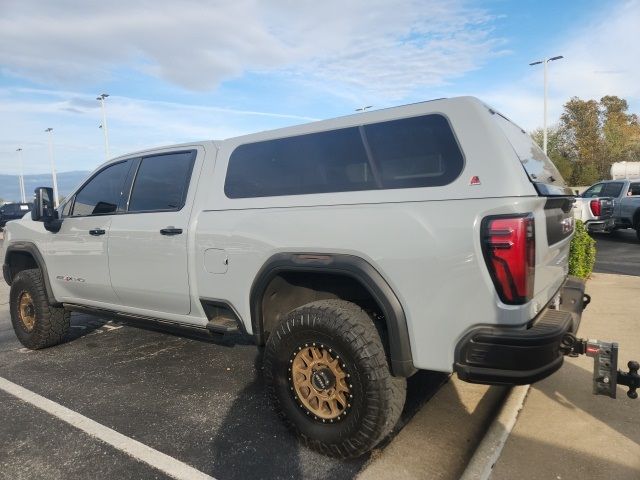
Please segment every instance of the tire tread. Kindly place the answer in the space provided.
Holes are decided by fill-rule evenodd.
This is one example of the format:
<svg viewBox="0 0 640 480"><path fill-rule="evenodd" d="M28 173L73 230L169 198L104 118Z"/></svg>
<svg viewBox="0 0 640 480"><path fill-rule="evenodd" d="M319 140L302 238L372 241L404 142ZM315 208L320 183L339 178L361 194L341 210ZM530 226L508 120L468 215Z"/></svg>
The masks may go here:
<svg viewBox="0 0 640 480"><path fill-rule="evenodd" d="M24 346L30 349L41 349L56 345L62 342L70 329L70 312L63 308L50 305L41 271L37 269L28 269L18 273L13 281L10 296L10 307L12 321L17 337ZM22 327L17 315L17 304L19 300L18 296L23 290L28 290L32 297L36 313L36 321L33 332L26 332Z"/></svg>
<svg viewBox="0 0 640 480"><path fill-rule="evenodd" d="M290 429L294 431L306 446L312 449L334 457L349 458L360 456L373 448L389 434L397 423L404 406L406 391L406 379L392 376L380 335L369 315L354 303L342 300L320 300L305 305L290 312L268 339L265 353L264 370L270 395L273 401L276 411ZM338 443L329 443L306 436L287 415L281 404L274 387L273 368L278 348L284 337L297 329L316 328L322 323L326 329L345 340L352 348L352 355L359 360L360 365L364 365L363 376L367 381L366 395L368 408L363 413L360 428L349 437Z"/></svg>

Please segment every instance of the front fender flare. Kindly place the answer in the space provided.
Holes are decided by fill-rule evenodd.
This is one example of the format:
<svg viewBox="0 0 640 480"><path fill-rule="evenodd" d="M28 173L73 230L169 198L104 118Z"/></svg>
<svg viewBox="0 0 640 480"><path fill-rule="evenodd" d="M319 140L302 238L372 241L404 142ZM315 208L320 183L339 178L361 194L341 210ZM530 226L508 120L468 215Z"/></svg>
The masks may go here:
<svg viewBox="0 0 640 480"><path fill-rule="evenodd" d="M4 279L10 286L15 275L11 270L9 261L11 254L16 252L25 253L29 253L32 257L41 271L45 285L45 288L50 305L55 306L60 305L60 302L57 302L53 293L46 264L42 255L35 243L22 241L18 242L15 242L8 246L5 253L3 271Z"/></svg>

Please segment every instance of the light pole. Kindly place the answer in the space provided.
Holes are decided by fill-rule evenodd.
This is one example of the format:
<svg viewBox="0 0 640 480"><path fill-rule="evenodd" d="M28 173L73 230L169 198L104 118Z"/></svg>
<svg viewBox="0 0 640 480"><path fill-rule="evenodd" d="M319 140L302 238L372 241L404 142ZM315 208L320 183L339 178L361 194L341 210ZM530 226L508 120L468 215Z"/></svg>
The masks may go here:
<svg viewBox="0 0 640 480"><path fill-rule="evenodd" d="M368 109L372 108L372 105L367 105L369 106L365 106L355 109L356 112L363 112L367 110Z"/></svg>
<svg viewBox="0 0 640 480"><path fill-rule="evenodd" d="M528 65L532 66L540 64L543 64L544 68L544 107L543 130L543 150L546 156L547 152L547 66L548 62L558 60L564 58L563 56L556 56L547 59L547 58L537 61L531 63Z"/></svg>
<svg viewBox="0 0 640 480"><path fill-rule="evenodd" d="M24 184L23 171L23 167L22 148L17 148L16 151L17 153L18 151L20 169L19 182L21 201L22 203L26 203L25 188Z"/></svg>
<svg viewBox="0 0 640 480"><path fill-rule="evenodd" d="M51 166L52 174L53 185L54 203L54 207L57 208L58 206L58 193L57 176L55 166L53 148L53 128L50 127L44 130L49 134L49 154Z"/></svg>
<svg viewBox="0 0 640 480"><path fill-rule="evenodd" d="M103 119L101 126L102 130L103 129L105 145L105 155L107 161L110 157L109 146L108 133L106 113L105 106L105 99L110 96L106 93L102 93L96 98L101 104L102 115Z"/></svg>

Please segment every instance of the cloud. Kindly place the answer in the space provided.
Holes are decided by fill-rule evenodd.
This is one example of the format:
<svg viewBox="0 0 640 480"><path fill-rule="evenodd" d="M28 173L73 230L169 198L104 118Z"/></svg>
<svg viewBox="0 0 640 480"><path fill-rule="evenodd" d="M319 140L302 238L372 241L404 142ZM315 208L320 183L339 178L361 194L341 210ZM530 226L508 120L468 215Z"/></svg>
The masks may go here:
<svg viewBox="0 0 640 480"><path fill-rule="evenodd" d="M615 95L628 99L632 111L640 112L640 44L637 33L640 22L640 0L614 3L597 11L596 15L579 26L567 31L564 41L556 42L549 55L564 55L564 59L548 63L549 94L548 99L548 121L550 125L557 122L562 112L562 106L572 95L585 99L599 99L606 95ZM542 66L530 67L524 76L517 81L510 80L509 84L493 86L491 90L477 94L530 131L543 125L543 77ZM530 62L536 58L527 58Z"/></svg>
<svg viewBox="0 0 640 480"><path fill-rule="evenodd" d="M176 2L171 0L137 1L130 0L37 2L33 0L4 0L0 27L0 55L4 72L40 82L55 82L60 85L76 85L108 79L121 67L134 68L190 90L208 90L216 88L221 82L241 76L248 72L274 72L331 89L344 96L382 96L387 99L400 98L422 87L442 85L481 66L491 56L500 53L501 41L492 37L493 18L481 9L469 7L464 0L409 0L402 2L367 0L310 2L237 0L233 2L186 0Z"/></svg>
<svg viewBox="0 0 640 480"><path fill-rule="evenodd" d="M102 113L94 95L84 95L80 92L25 88L0 88L0 123L3 127L0 131L0 166L3 172L14 173L18 171L16 148L23 146L26 172L45 172L48 168L47 138L43 130L48 127L54 127L56 162L58 171L92 169L104 161L103 132L97 128L102 123ZM112 156L156 146L218 138L227 138L259 130L312 121L317 119L310 117L263 111L226 108L161 101L144 100L125 96L112 95L106 102Z"/></svg>
<svg viewBox="0 0 640 480"><path fill-rule="evenodd" d="M638 26L640 22L640 0L617 3L607 11L601 12L588 25L581 29L562 47L567 61L561 66L559 62L553 80L555 89L585 98L599 98L605 95L612 94L640 100L640 43L638 39Z"/></svg>

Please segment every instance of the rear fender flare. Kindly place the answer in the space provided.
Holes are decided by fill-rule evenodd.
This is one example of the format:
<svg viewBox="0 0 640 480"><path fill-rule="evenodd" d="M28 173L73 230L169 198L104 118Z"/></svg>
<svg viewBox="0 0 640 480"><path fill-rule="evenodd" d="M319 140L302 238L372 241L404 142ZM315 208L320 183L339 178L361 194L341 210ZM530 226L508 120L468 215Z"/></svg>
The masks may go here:
<svg viewBox="0 0 640 480"><path fill-rule="evenodd" d="M251 288L250 297L251 319L254 335L258 344L263 344L265 340L264 336L262 312L262 299L269 282L280 273L289 272L306 272L340 274L356 280L366 289L382 310L386 323L388 335L391 369L394 376L409 377L416 372L413 362L406 318L402 305L389 285L378 271L369 263L360 257L342 254L297 252L295 253L279 253L268 259L257 274Z"/></svg>

